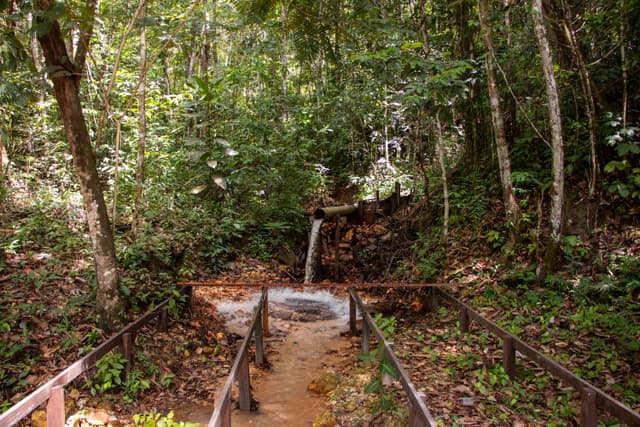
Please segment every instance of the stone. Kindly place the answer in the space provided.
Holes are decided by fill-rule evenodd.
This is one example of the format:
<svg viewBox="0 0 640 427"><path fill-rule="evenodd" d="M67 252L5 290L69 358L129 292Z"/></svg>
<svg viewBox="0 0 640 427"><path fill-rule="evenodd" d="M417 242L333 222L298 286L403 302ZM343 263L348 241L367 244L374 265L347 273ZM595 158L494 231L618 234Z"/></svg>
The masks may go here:
<svg viewBox="0 0 640 427"><path fill-rule="evenodd" d="M322 415L317 416L313 422L313 427L333 427L335 426L337 421L335 417L331 412L327 411L321 414Z"/></svg>
<svg viewBox="0 0 640 427"><path fill-rule="evenodd" d="M37 427L46 427L47 425L47 416L46 411L42 410L37 410L32 413L31 418L32 426Z"/></svg>
<svg viewBox="0 0 640 427"><path fill-rule="evenodd" d="M338 373L331 371L327 371L318 378L313 380L308 386L307 389L312 392L325 395L332 391L336 389L338 381Z"/></svg>

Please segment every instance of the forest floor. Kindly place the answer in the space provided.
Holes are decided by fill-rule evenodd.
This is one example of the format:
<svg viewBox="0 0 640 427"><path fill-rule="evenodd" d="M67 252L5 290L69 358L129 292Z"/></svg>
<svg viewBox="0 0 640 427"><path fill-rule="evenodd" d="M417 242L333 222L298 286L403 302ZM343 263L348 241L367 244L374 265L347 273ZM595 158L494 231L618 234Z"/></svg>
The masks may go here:
<svg viewBox="0 0 640 427"><path fill-rule="evenodd" d="M602 294L578 293L578 267L565 272L564 284L537 284L532 279L533 270L524 262L506 266L500 254L477 245L476 237L462 228L450 248L445 278L451 285L449 291L471 304L483 314L639 412L640 408L640 327L638 290L602 302ZM474 328L467 334L459 333L454 312L444 305L428 313L422 290L375 290L368 295L390 327L387 333L417 388L425 393L428 407L441 425L491 426L496 425L577 425L579 414L579 395L527 361L519 360L518 380L511 382L501 368L501 346L497 339ZM88 250L81 242L54 228L49 230L45 244L33 235L12 236L30 242L19 250L8 250L0 271L1 343L0 374L3 410L13 404L106 338L91 322ZM104 375L110 369L122 369L117 354L109 357L96 372L82 377L67 388L69 414L76 414L77 425L132 425L134 414L207 413L232 364L240 335L230 332L216 309L217 301L246 298L248 291L221 289L196 290L191 308L173 313L170 330L161 334L149 326L136 336L136 361L126 385ZM423 261L407 254L416 248L416 236L409 230L414 213L403 212L372 225L341 224L340 279L349 282L401 281L417 275ZM351 359L334 360L326 367L339 373L337 388L329 393L326 425L357 426L404 425L408 407L395 383L380 393L364 393L364 388L378 377L379 365L359 358L356 339L343 350ZM216 279L232 282L284 282L296 274L274 261L260 261L246 257L233 261ZM640 229L618 224L606 229L607 250L636 263L640 252ZM324 245L322 274L333 281L334 224L323 225ZM43 412L37 410L25 424L43 426ZM603 270L614 279L626 272L609 264ZM572 247L574 258L589 249L576 244ZM2 229L10 242L13 229ZM278 351L270 345L267 352Z"/></svg>

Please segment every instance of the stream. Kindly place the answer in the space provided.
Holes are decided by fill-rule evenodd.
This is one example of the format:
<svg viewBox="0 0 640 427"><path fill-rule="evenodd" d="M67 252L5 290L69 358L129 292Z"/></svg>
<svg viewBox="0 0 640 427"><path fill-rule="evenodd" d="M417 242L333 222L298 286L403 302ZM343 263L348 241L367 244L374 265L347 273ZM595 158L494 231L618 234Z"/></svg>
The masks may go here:
<svg viewBox="0 0 640 427"><path fill-rule="evenodd" d="M326 290L295 290L284 288L269 291L270 337L264 339L267 346L266 356L270 367L266 369L250 367L252 396L258 403L258 411L247 412L234 409L232 416L232 426L263 426L292 427L311 426L315 418L327 409L326 396L316 394L307 390L309 384L326 372L352 358L352 345L348 330L348 304L345 298L337 296ZM223 301L217 304L218 311L227 320L227 328L230 332L245 335L248 321L259 298L259 293L244 301ZM211 415L211 408L188 406L176 409L176 419L197 422L202 426L206 426Z"/></svg>

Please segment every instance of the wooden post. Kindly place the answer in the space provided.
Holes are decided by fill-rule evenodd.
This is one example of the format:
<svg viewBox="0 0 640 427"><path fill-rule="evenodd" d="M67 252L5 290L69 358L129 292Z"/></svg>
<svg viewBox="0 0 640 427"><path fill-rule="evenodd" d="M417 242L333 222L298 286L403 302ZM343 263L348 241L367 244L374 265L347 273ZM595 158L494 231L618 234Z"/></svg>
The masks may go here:
<svg viewBox="0 0 640 427"><path fill-rule="evenodd" d="M351 293L355 292L354 288L350 288L349 299L349 319L350 331L352 336L356 336L357 334L356 319L356 303Z"/></svg>
<svg viewBox="0 0 640 427"><path fill-rule="evenodd" d="M464 308L460 310L460 318L459 316L460 324L460 329L462 333L468 333L469 331L469 317L468 312L466 308Z"/></svg>
<svg viewBox="0 0 640 427"><path fill-rule="evenodd" d="M159 325L158 327L160 332L167 332L168 328L168 311L166 307L162 307L160 311L159 320Z"/></svg>
<svg viewBox="0 0 640 427"><path fill-rule="evenodd" d="M193 287L191 286L186 286L182 287L182 293L185 297L185 304L188 308L191 305L193 296Z"/></svg>
<svg viewBox="0 0 640 427"><path fill-rule="evenodd" d="M428 292L429 292L427 304L427 306L430 312L434 312L437 311L438 307L438 300L435 287L431 287Z"/></svg>
<svg viewBox="0 0 640 427"><path fill-rule="evenodd" d="M249 366L247 352L241 355L241 359L238 370L237 377L238 384L239 390L239 408L242 410L249 411L251 408L251 400L250 383Z"/></svg>
<svg viewBox="0 0 640 427"><path fill-rule="evenodd" d="M370 329L368 324L364 318L363 317L362 330L362 353L367 354L369 353L370 349Z"/></svg>
<svg viewBox="0 0 640 427"><path fill-rule="evenodd" d="M410 405L410 410L408 423L409 427L427 427L424 421L420 415L420 412L416 409L414 405ZM417 397L424 400L425 395L421 392L417 393Z"/></svg>
<svg viewBox="0 0 640 427"><path fill-rule="evenodd" d="M336 219L335 239L334 244L335 248L334 277L335 281L338 282L340 281L340 256L339 252L340 238L341 238L340 233L340 221L341 217L339 215Z"/></svg>
<svg viewBox="0 0 640 427"><path fill-rule="evenodd" d="M133 344L132 333L125 333L122 335L121 350L122 357L127 360L121 375L123 382L126 382L129 374L131 371L133 363L133 354L132 348Z"/></svg>
<svg viewBox="0 0 640 427"><path fill-rule="evenodd" d="M268 294L266 294L263 302L262 313L262 325L263 333L264 337L270 337L269 314L269 301Z"/></svg>
<svg viewBox="0 0 640 427"><path fill-rule="evenodd" d="M597 414L596 395L593 389L589 387L585 387L581 392L582 400L581 408L581 412L580 427L596 427L598 418Z"/></svg>
<svg viewBox="0 0 640 427"><path fill-rule="evenodd" d="M395 186L394 199L394 203L395 207L392 213L394 213L398 210L400 209L400 201L401 189L401 185L399 182L395 182Z"/></svg>
<svg viewBox="0 0 640 427"><path fill-rule="evenodd" d="M58 385L51 388L51 389L46 411L47 417L47 427L64 427L66 419L64 403L65 395L64 386Z"/></svg>
<svg viewBox="0 0 640 427"><path fill-rule="evenodd" d="M232 412L231 409L231 389L229 389L229 390L225 397L224 405L225 405L223 413L222 422L222 426L220 427L231 427Z"/></svg>
<svg viewBox="0 0 640 427"><path fill-rule="evenodd" d="M255 354L255 361L256 365L261 366L264 364L264 352L263 331L263 327L261 319L256 320L254 335L255 337L255 347L256 345ZM257 310L264 310L264 307L258 307Z"/></svg>
<svg viewBox="0 0 640 427"><path fill-rule="evenodd" d="M231 427L231 412L230 408L231 404L231 388L224 388L222 392L216 393L214 404L214 414L216 408L220 406L220 417L214 420L210 420L209 426L218 427Z"/></svg>
<svg viewBox="0 0 640 427"><path fill-rule="evenodd" d="M511 379L515 378L516 371L515 362L515 352L514 348L513 337L507 336L503 338L503 366L505 371Z"/></svg>

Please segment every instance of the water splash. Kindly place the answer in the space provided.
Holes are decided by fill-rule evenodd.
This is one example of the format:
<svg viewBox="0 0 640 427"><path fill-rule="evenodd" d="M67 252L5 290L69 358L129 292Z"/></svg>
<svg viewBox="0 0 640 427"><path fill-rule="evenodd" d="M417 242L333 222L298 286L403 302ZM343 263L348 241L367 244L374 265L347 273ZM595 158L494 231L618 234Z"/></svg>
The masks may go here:
<svg viewBox="0 0 640 427"><path fill-rule="evenodd" d="M343 319L348 317L348 306L344 298L335 295L326 289L303 290L303 291L290 288L278 288L269 290L269 302L271 306L279 306L284 309L294 309L299 305L301 309L309 305L320 305L334 313L336 317ZM251 318L255 306L258 302L260 297L260 293L256 293L247 299L242 301L236 301L226 300L217 303L217 311L229 322L237 321L243 322Z"/></svg>
<svg viewBox="0 0 640 427"><path fill-rule="evenodd" d="M312 225L311 231L309 239L309 243L305 267L305 277L303 283L308 284L312 283L314 278L316 261L317 248L320 238L320 232L323 219L321 218L319 219L314 219Z"/></svg>

